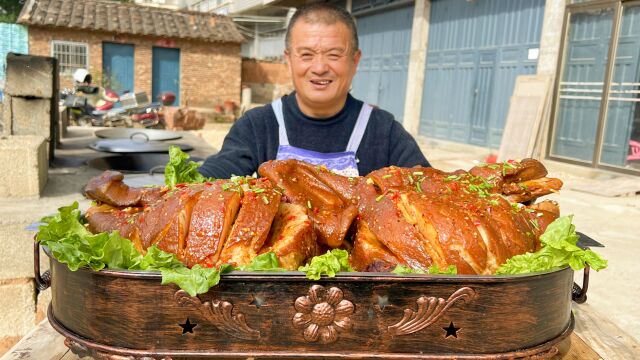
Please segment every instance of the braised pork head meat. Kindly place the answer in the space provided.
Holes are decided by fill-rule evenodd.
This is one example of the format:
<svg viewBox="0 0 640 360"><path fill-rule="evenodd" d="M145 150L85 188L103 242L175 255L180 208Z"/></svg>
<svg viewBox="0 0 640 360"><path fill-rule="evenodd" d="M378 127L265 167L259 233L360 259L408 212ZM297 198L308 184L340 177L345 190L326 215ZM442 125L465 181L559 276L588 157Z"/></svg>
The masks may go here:
<svg viewBox="0 0 640 360"><path fill-rule="evenodd" d="M539 238L548 224L560 216L557 204L551 201L535 202L538 197L557 191L563 186L560 180L546 177L547 171L541 163L532 159L525 160L477 166L467 171L444 172L433 168L411 168L389 167L375 171L364 177L346 177L335 174L324 167L293 160L265 162L259 169L260 178L236 178L197 184L180 184L174 188L132 188L123 183L121 173L108 171L90 181L85 190L86 195L97 202L86 213L89 229L95 232L118 230L142 252L153 245L174 254L187 265L217 266L224 263L247 264L257 255L273 250L284 268L295 270L310 258L334 247L350 250L352 267L359 271L388 271L399 265L425 270L436 264L440 269L454 264L460 274L490 274L510 257L539 249Z"/></svg>

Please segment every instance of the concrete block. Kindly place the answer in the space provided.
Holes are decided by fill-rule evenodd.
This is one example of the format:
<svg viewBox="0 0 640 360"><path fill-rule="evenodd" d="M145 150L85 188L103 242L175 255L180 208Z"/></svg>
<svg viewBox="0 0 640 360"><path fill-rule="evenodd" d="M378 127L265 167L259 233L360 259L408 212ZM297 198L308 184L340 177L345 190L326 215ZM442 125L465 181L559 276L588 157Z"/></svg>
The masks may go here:
<svg viewBox="0 0 640 360"><path fill-rule="evenodd" d="M48 308L52 298L51 288L49 288L44 291L39 292L37 296L36 303L36 318L34 322L39 323L47 317Z"/></svg>
<svg viewBox="0 0 640 360"><path fill-rule="evenodd" d="M34 135L15 136L0 138L0 198L35 198L39 197L46 183L48 172L47 149L48 144L44 137Z"/></svg>
<svg viewBox="0 0 640 360"><path fill-rule="evenodd" d="M34 232L26 231L25 228L28 224L3 224L0 234L0 259L2 259L2 265L0 268L0 281L4 280L20 278L28 278L34 276L33 263L33 240Z"/></svg>
<svg viewBox="0 0 640 360"><path fill-rule="evenodd" d="M5 93L13 96L47 98L53 98L57 91L58 86L56 81L57 71L57 59L49 57L9 53L6 59L6 74Z"/></svg>
<svg viewBox="0 0 640 360"><path fill-rule="evenodd" d="M24 336L35 324L36 312L35 291L35 287L33 279L20 279L12 281L0 283L0 292L3 296L0 296L0 338L18 336Z"/></svg>
<svg viewBox="0 0 640 360"><path fill-rule="evenodd" d="M7 136L11 135L12 117L12 111L11 107L12 97L6 94L3 99L3 108L1 122L2 120L2 129L0 132L0 136Z"/></svg>
<svg viewBox="0 0 640 360"><path fill-rule="evenodd" d="M51 140L51 99L28 98L12 96L11 103L12 120L11 127L11 135L37 135L45 137L47 140Z"/></svg>

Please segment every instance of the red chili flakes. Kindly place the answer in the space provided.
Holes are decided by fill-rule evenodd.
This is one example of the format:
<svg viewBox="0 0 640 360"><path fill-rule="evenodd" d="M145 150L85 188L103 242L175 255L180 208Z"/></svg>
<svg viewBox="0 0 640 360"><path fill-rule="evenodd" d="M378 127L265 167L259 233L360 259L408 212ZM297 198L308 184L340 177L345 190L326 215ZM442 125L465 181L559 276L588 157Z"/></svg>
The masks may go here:
<svg viewBox="0 0 640 360"><path fill-rule="evenodd" d="M179 188L186 188L187 186L187 184L183 183L179 183L181 184L176 184L176 187Z"/></svg>

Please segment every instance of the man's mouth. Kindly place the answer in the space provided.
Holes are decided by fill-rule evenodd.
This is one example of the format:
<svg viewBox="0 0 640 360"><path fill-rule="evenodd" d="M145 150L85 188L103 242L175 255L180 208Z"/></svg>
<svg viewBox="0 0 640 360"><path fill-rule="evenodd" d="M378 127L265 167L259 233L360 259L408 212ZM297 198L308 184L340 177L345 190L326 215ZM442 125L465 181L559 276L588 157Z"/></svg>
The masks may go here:
<svg viewBox="0 0 640 360"><path fill-rule="evenodd" d="M321 86L325 86L331 83L333 81L331 80L310 80L311 83L315 85Z"/></svg>

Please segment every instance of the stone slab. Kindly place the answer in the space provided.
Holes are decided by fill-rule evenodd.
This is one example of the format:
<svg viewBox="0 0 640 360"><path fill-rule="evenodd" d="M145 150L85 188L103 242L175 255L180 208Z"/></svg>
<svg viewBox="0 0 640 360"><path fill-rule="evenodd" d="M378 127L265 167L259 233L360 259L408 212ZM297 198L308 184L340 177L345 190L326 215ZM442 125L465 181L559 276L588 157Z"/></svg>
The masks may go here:
<svg viewBox="0 0 640 360"><path fill-rule="evenodd" d="M11 123L11 135L37 135L45 137L47 140L51 140L52 127L51 126L52 112L50 99L28 98L12 96L11 101L12 122Z"/></svg>
<svg viewBox="0 0 640 360"><path fill-rule="evenodd" d="M47 181L48 164L47 153L47 142L44 137L33 135L27 135L23 136L12 136L0 138L0 198L35 198L39 197Z"/></svg>
<svg viewBox="0 0 640 360"><path fill-rule="evenodd" d="M33 277L33 237L34 233L25 230L26 224L4 224L0 233L0 259L2 259L2 266L0 266L0 281L4 280L20 278L26 278Z"/></svg>
<svg viewBox="0 0 640 360"><path fill-rule="evenodd" d="M9 53L6 59L6 72L5 93L13 96L47 98L52 98L56 96L58 86L56 81L57 71L57 59L49 57Z"/></svg>
<svg viewBox="0 0 640 360"><path fill-rule="evenodd" d="M17 281L5 282L0 282L0 309L11 309L11 311L0 311L0 338L14 336L24 336L35 324L36 313L35 288L33 279L21 279Z"/></svg>
<svg viewBox="0 0 640 360"><path fill-rule="evenodd" d="M4 94L3 103L3 107L1 120L2 124L0 132L0 136L7 136L11 135L12 117L11 100L12 96Z"/></svg>

